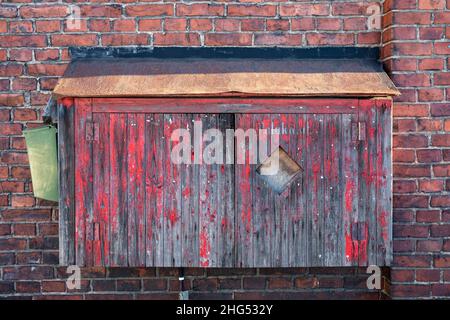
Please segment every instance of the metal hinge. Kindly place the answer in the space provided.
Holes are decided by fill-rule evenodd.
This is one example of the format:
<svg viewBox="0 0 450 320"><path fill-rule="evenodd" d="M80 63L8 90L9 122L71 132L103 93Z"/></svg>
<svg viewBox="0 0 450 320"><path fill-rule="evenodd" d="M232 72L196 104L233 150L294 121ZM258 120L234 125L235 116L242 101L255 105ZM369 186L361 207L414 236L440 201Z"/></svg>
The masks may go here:
<svg viewBox="0 0 450 320"><path fill-rule="evenodd" d="M87 121L86 124L86 141L97 141L99 140L99 136L98 123L95 123L91 121Z"/></svg>
<svg viewBox="0 0 450 320"><path fill-rule="evenodd" d="M366 140L366 123L364 122L357 122L353 123L352 124L352 141L362 141Z"/></svg>

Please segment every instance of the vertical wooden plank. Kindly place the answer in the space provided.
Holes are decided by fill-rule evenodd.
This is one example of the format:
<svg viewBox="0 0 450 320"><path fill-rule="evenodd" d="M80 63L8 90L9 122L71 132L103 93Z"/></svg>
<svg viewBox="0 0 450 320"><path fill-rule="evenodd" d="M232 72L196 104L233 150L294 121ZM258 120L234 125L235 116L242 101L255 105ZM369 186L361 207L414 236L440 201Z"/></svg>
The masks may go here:
<svg viewBox="0 0 450 320"><path fill-rule="evenodd" d="M340 178L340 159L341 161L340 153L341 143L340 139L341 121L341 115L333 114L325 117L325 124L324 128L325 132L324 154L325 158L324 169L324 225L325 229L324 240L324 266L338 266L340 263L340 255L343 250L339 250L343 240L340 236L342 229L341 201Z"/></svg>
<svg viewBox="0 0 450 320"><path fill-rule="evenodd" d="M94 122L98 131L98 138L93 145L93 178L94 206L94 223L98 224L99 232L99 238L94 238L94 265L110 265L110 236L109 232L110 224L110 190L109 186L110 180L110 163L109 159L110 153L109 115L105 113L95 113L93 116Z"/></svg>
<svg viewBox="0 0 450 320"><path fill-rule="evenodd" d="M164 182L164 230L163 234L164 238L164 266L181 266L181 261L182 244L181 227L181 186L179 172L179 165L173 163L170 155L173 147L177 144L171 140L172 133L181 126L181 115L177 114L164 114L164 133L163 137L165 142L164 155L164 173L165 177Z"/></svg>
<svg viewBox="0 0 450 320"><path fill-rule="evenodd" d="M110 138L110 162L111 166L110 185L110 204L111 208L110 212L111 218L111 241L110 245L111 249L111 266L128 266L128 238L127 225L128 221L127 190L127 127L127 114L122 114L110 113L110 128L109 132Z"/></svg>
<svg viewBox="0 0 450 320"><path fill-rule="evenodd" d="M323 211L324 196L323 187L323 165L324 161L323 154L323 143L324 139L323 124L323 115L312 114L308 116L308 131L307 143L308 147L307 172L307 180L310 186L308 192L307 203L309 214L309 222L310 226L309 231L310 247L308 260L312 266L324 266L324 233L323 222L324 224Z"/></svg>
<svg viewBox="0 0 450 320"><path fill-rule="evenodd" d="M253 217L253 226L254 230L253 239L253 248L254 256L253 265L261 267L270 267L271 263L271 252L273 228L274 228L273 213L274 206L273 195L266 181L260 178L258 174L254 173L253 184L253 212L255 213ZM270 115L258 114L253 114L254 127L258 129L258 163L262 163L271 153L270 145L271 133L271 120ZM265 150L262 155L260 150Z"/></svg>
<svg viewBox="0 0 450 320"><path fill-rule="evenodd" d="M145 232L146 236L146 266L164 266L164 229L163 225L164 221L163 207L164 195L164 169L163 162L165 149L164 132L164 116L161 114L145 114L145 154L146 160L145 171L146 199L145 212L146 228Z"/></svg>
<svg viewBox="0 0 450 320"><path fill-rule="evenodd" d="M341 253L342 260L340 265L347 266L354 266L358 264L358 242L352 239L352 228L357 220L358 204L360 203L358 189L359 184L358 165L358 144L357 137L354 137L352 127L357 124L358 118L352 114L343 114L342 117L341 149L342 167L341 190L342 200L341 200L343 216L343 227L341 235L342 239L340 243L344 243Z"/></svg>
<svg viewBox="0 0 450 320"><path fill-rule="evenodd" d="M216 165L217 169L217 216L216 220L217 232L217 267L234 267L234 221L235 217L234 210L234 164L234 150L227 150L226 129L234 129L234 116L231 114L221 114L217 116L217 127L223 135L224 139L222 146L223 158L223 163Z"/></svg>
<svg viewBox="0 0 450 320"><path fill-rule="evenodd" d="M78 266L93 265L92 246L91 240L92 234L93 210L92 195L92 142L86 140L86 133L87 123L92 121L92 112L91 99L77 99L75 102L75 177L75 191L76 223L75 229L76 237L76 261Z"/></svg>
<svg viewBox="0 0 450 320"><path fill-rule="evenodd" d="M290 122L291 133L290 146L290 153L294 160L300 165L303 170L300 177L293 183L290 195L291 222L292 226L290 236L290 240L289 265L293 267L306 266L308 262L306 261L307 256L308 236L307 229L306 198L305 167L307 151L305 142L306 138L305 128L306 130L305 116L301 114L297 114ZM293 119L294 123L291 123Z"/></svg>
<svg viewBox="0 0 450 320"><path fill-rule="evenodd" d="M75 137L74 124L74 117L75 109L73 99L65 98L58 105L58 149L59 171L59 260L61 265L71 265L75 264L75 183L74 179L75 173L75 152L74 141Z"/></svg>
<svg viewBox="0 0 450 320"><path fill-rule="evenodd" d="M199 172L199 165L194 163L194 154L193 143L195 138L194 133L194 127L195 121L198 121L198 115L190 114L183 114L181 123L183 128L189 131L191 150L191 154L189 155L190 163L184 163L180 165L180 173L182 201L182 210L181 214L182 222L181 224L182 228L182 265L188 267L199 267L199 261L198 223L199 215L199 180L198 176Z"/></svg>
<svg viewBox="0 0 450 320"><path fill-rule="evenodd" d="M361 199L356 228L358 228L357 232L358 244L358 265L363 266L370 264L376 264L377 240L377 216L376 212L377 208L376 191L377 169L377 138L376 134L377 128L377 110L372 101L360 100L360 106L359 121L365 124L365 137L361 137L360 146L360 154L362 154L360 162L359 172L361 176L360 183L360 191L359 198Z"/></svg>
<svg viewBox="0 0 450 320"><path fill-rule="evenodd" d="M291 192L292 184L286 188L284 192L276 197L277 220L280 228L280 244L279 265L282 267L289 267L289 254L291 242L290 234L292 230L292 219L291 214L294 212L291 209L291 202L289 197ZM290 140L291 136L290 132L292 119L292 115L282 114L275 114L274 126L280 129L280 147L283 148L289 155L293 152L290 148Z"/></svg>
<svg viewBox="0 0 450 320"><path fill-rule="evenodd" d="M235 178L236 176L235 190L236 194L235 198L236 216L235 222L236 240L236 267L249 267L253 265L253 249L252 242L253 238L252 215L252 201L251 176L251 169L249 155L249 149L245 141L236 141L235 147L236 153ZM247 114L236 114L235 119L235 126L236 130L241 129L245 131L251 127L251 115Z"/></svg>
<svg viewBox="0 0 450 320"><path fill-rule="evenodd" d="M387 102L377 102L378 117L377 130L377 222L377 244L378 242L376 264L389 266L391 261L392 251L391 237L392 233L392 166L391 148L392 130L391 105Z"/></svg>
<svg viewBox="0 0 450 320"><path fill-rule="evenodd" d="M127 189L128 197L128 226L127 230L128 234L128 262L129 266L145 266L145 229L144 208L145 204L144 167L144 149L145 141L142 141L143 137L145 139L144 131L145 123L145 114L130 113L128 116L127 134L128 150L127 149L128 183Z"/></svg>

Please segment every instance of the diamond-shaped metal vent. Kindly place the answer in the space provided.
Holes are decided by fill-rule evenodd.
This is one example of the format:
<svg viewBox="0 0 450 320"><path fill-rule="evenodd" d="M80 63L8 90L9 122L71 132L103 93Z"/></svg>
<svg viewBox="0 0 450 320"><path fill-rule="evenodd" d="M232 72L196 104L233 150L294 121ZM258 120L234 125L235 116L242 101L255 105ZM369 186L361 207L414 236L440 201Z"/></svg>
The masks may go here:
<svg viewBox="0 0 450 320"><path fill-rule="evenodd" d="M266 181L271 188L276 192L280 194L294 181L303 170L300 165L295 162L287 153L283 148L280 147L275 151L267 158L257 167L256 171L264 181Z"/></svg>

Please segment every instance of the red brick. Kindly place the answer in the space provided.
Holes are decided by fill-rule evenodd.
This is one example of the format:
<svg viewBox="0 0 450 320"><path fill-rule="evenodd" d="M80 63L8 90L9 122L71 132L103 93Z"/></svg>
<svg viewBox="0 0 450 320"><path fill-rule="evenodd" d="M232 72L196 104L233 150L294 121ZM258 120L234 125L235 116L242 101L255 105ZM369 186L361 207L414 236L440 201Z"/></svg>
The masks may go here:
<svg viewBox="0 0 450 320"><path fill-rule="evenodd" d="M53 90L56 85L58 81L58 78L43 78L39 79L40 88L43 90Z"/></svg>
<svg viewBox="0 0 450 320"><path fill-rule="evenodd" d="M174 12L172 4L145 4L141 5L130 5L125 8L126 15L131 16L172 16Z"/></svg>
<svg viewBox="0 0 450 320"><path fill-rule="evenodd" d="M450 266L450 255L442 255L440 256L434 257L434 261L433 262L435 267L440 268L449 268Z"/></svg>
<svg viewBox="0 0 450 320"><path fill-rule="evenodd" d="M431 256L427 255L395 255L393 261L394 266L399 267L430 267L431 265Z"/></svg>
<svg viewBox="0 0 450 320"><path fill-rule="evenodd" d="M434 76L434 84L437 85L450 85L450 72L441 72L439 73L435 73Z"/></svg>
<svg viewBox="0 0 450 320"><path fill-rule="evenodd" d="M291 278L277 277L275 278L269 278L268 287L270 289L287 289L292 287L292 280Z"/></svg>
<svg viewBox="0 0 450 320"><path fill-rule="evenodd" d="M252 39L251 34L243 33L210 33L205 35L205 45L210 46L246 46L251 45Z"/></svg>
<svg viewBox="0 0 450 320"><path fill-rule="evenodd" d="M13 195L11 199L11 205L14 207L31 207L33 206L35 202L34 197L30 196L22 195Z"/></svg>
<svg viewBox="0 0 450 320"><path fill-rule="evenodd" d="M29 75L38 76L62 76L66 70L67 66L66 64L55 64L41 63L38 63L34 64L29 64L28 67L28 73Z"/></svg>
<svg viewBox="0 0 450 320"><path fill-rule="evenodd" d="M397 270L395 269L391 271L391 280L394 282L413 282L415 277L415 274L413 270Z"/></svg>
<svg viewBox="0 0 450 320"><path fill-rule="evenodd" d="M403 148L410 148L427 147L428 145L428 140L426 136L424 135L414 135L411 134L407 135L395 135L393 138L393 146L394 148L398 147Z"/></svg>
<svg viewBox="0 0 450 320"><path fill-rule="evenodd" d="M154 35L154 45L175 45L196 46L200 46L200 36L196 33L158 33Z"/></svg>
<svg viewBox="0 0 450 320"><path fill-rule="evenodd" d="M143 285L144 291L163 291L167 290L167 280L165 279L146 279L143 281Z"/></svg>
<svg viewBox="0 0 450 320"><path fill-rule="evenodd" d="M430 293L430 285L428 284L422 284L404 285L400 285L396 284L398 285L393 286L391 290L391 294L396 297L400 298L405 297L428 297Z"/></svg>
<svg viewBox="0 0 450 320"><path fill-rule="evenodd" d="M276 6L274 5L245 5L237 4L235 5L228 5L228 16L252 16L250 17L259 16L269 17L277 15L276 14Z"/></svg>
<svg viewBox="0 0 450 320"><path fill-rule="evenodd" d="M392 68L397 71L413 71L417 70L417 64L416 59L407 58L401 59L400 58L392 61Z"/></svg>
<svg viewBox="0 0 450 320"><path fill-rule="evenodd" d="M90 19L89 22L89 29L90 31L99 32L107 32L111 30L110 21L105 19ZM141 19L140 23L142 21Z"/></svg>
<svg viewBox="0 0 450 320"><path fill-rule="evenodd" d="M193 289L197 291L197 290L200 291L206 290L204 291L210 291L217 290L218 288L218 282L217 278L199 278L193 280Z"/></svg>
<svg viewBox="0 0 450 320"><path fill-rule="evenodd" d="M430 79L430 75L426 74L414 73L409 73L407 74L394 74L392 77L396 85L406 87L429 87L431 82Z"/></svg>
<svg viewBox="0 0 450 320"><path fill-rule="evenodd" d="M0 251L15 250L22 250L26 249L27 243L28 242L24 239L11 238L9 239L0 239Z"/></svg>
<svg viewBox="0 0 450 320"><path fill-rule="evenodd" d="M17 17L17 7L11 6L1 6L0 9L0 17L5 18L12 18Z"/></svg>
<svg viewBox="0 0 450 320"><path fill-rule="evenodd" d="M319 18L321 19L317 19L316 22L317 30L321 30L336 31L341 29L342 25L342 20L337 18Z"/></svg>
<svg viewBox="0 0 450 320"><path fill-rule="evenodd" d="M41 282L39 281L20 281L16 282L16 292L21 293L37 293L41 292Z"/></svg>
<svg viewBox="0 0 450 320"><path fill-rule="evenodd" d="M43 33L57 32L61 30L61 21L57 20L39 20L35 21L36 31L36 32Z"/></svg>
<svg viewBox="0 0 450 320"><path fill-rule="evenodd" d="M164 30L167 31L183 31L187 30L187 20L185 19L180 19L165 19L164 22Z"/></svg>
<svg viewBox="0 0 450 320"><path fill-rule="evenodd" d="M354 31L365 30L366 25L367 21L366 18L362 17L350 17L343 19L343 29L347 31Z"/></svg>
<svg viewBox="0 0 450 320"><path fill-rule="evenodd" d="M418 162L428 163L433 162L438 162L442 161L442 154L441 150L431 149L423 149L421 150L417 150L417 158Z"/></svg>
<svg viewBox="0 0 450 320"><path fill-rule="evenodd" d="M13 80L12 86L12 90L17 91L24 90L29 91L38 89L37 88L37 80L34 78L17 78Z"/></svg>
<svg viewBox="0 0 450 320"><path fill-rule="evenodd" d="M433 134L431 141L433 146L450 147L450 134L435 134L434 136Z"/></svg>
<svg viewBox="0 0 450 320"><path fill-rule="evenodd" d="M42 284L42 292L65 292L66 290L66 285L65 281L43 281Z"/></svg>
<svg viewBox="0 0 450 320"><path fill-rule="evenodd" d="M436 12L434 15L434 23L437 24L449 24L450 22L450 12L446 11L447 12Z"/></svg>
<svg viewBox="0 0 450 320"><path fill-rule="evenodd" d="M441 131L442 129L442 122L441 120L427 119L419 119L417 123L417 127L418 131Z"/></svg>
<svg viewBox="0 0 450 320"><path fill-rule="evenodd" d="M418 91L418 95L419 101L427 101L425 102L432 101L440 101L444 100L444 90L442 89L435 88L431 88L429 89L419 89Z"/></svg>
<svg viewBox="0 0 450 320"><path fill-rule="evenodd" d="M344 2L340 3L332 3L332 15L336 16L339 15L361 15L366 13L365 5L360 3L355 3Z"/></svg>
<svg viewBox="0 0 450 320"><path fill-rule="evenodd" d="M328 33L329 34L321 33L307 33L306 36L307 44L312 46L321 45L350 45L354 43L354 36L350 33L338 33L334 34Z"/></svg>
<svg viewBox="0 0 450 320"><path fill-rule="evenodd" d="M418 0L418 7L419 9L428 10L433 10L444 9L446 5L446 0Z"/></svg>
<svg viewBox="0 0 450 320"><path fill-rule="evenodd" d="M416 270L416 281L421 282L438 282L440 279L440 270Z"/></svg>
<svg viewBox="0 0 450 320"><path fill-rule="evenodd" d="M442 165L434 165L433 168L434 175L437 177L450 177L450 164L444 164Z"/></svg>
<svg viewBox="0 0 450 320"><path fill-rule="evenodd" d="M412 105L394 104L393 111L394 118L395 117L421 117L428 116L429 114L429 107L426 105L421 104L419 105Z"/></svg>
<svg viewBox="0 0 450 320"><path fill-rule="evenodd" d="M314 20L313 18L303 17L298 17L296 18L292 18L291 21L291 27L292 31L302 31L313 30L314 28Z"/></svg>
<svg viewBox="0 0 450 320"><path fill-rule="evenodd" d="M117 291L140 291L141 287L141 281L138 279L125 279L123 280L117 280Z"/></svg>
<svg viewBox="0 0 450 320"><path fill-rule="evenodd" d="M97 45L98 43L97 39L97 35L93 34L59 34L57 35L51 35L51 41L52 45L57 46L90 46Z"/></svg>
<svg viewBox="0 0 450 320"><path fill-rule="evenodd" d="M133 19L118 19L120 20L115 20L113 24L113 30L119 32L132 32L136 30L136 21Z"/></svg>
<svg viewBox="0 0 450 320"><path fill-rule="evenodd" d="M396 179L398 180L394 180L393 185L393 192L396 193L411 193L416 191L417 189L416 183L415 181L407 180L400 180Z"/></svg>
<svg viewBox="0 0 450 320"><path fill-rule="evenodd" d="M396 162L404 162L411 163L415 161L415 153L413 150L401 149L394 149L393 152L393 161Z"/></svg>
<svg viewBox="0 0 450 320"><path fill-rule="evenodd" d="M228 32L239 31L240 27L240 21L236 19L216 19L215 22L215 29L214 27L215 32Z"/></svg>
<svg viewBox="0 0 450 320"><path fill-rule="evenodd" d="M425 58L427 59L423 59L419 60L419 70L442 70L444 67L444 61L443 59L435 58Z"/></svg>
<svg viewBox="0 0 450 320"><path fill-rule="evenodd" d="M430 25L431 23L431 13L425 12L408 12L402 11L404 12L399 12L395 13L394 18L395 25L396 24L417 25Z"/></svg>
<svg viewBox="0 0 450 320"><path fill-rule="evenodd" d="M136 45L146 45L149 43L148 36L147 34L142 34L131 33L127 34L108 34L102 35L102 45L113 46Z"/></svg>
<svg viewBox="0 0 450 320"><path fill-rule="evenodd" d="M224 15L225 11L224 6L220 4L194 3L196 4L176 4L176 15L180 17L185 16L220 16ZM228 8L228 15L231 16L236 12L235 7L230 5Z"/></svg>
<svg viewBox="0 0 450 320"><path fill-rule="evenodd" d="M255 44L258 45L274 45L289 46L293 46L300 45L302 41L302 36L299 34L282 34L274 33L272 34L256 34L255 37Z"/></svg>
<svg viewBox="0 0 450 320"><path fill-rule="evenodd" d="M428 237L429 233L429 227L427 226L415 225L394 225L393 232L394 236L399 238L408 237L420 238L424 238Z"/></svg>
<svg viewBox="0 0 450 320"><path fill-rule="evenodd" d="M411 132L416 131L416 121L412 119L394 119L393 124L393 128L394 132L399 133Z"/></svg>
<svg viewBox="0 0 450 320"><path fill-rule="evenodd" d="M450 195L443 195L441 196L432 196L431 199L431 206L434 207L450 207ZM450 234L446 235L449 236L450 236Z"/></svg>
<svg viewBox="0 0 450 320"><path fill-rule="evenodd" d="M67 6L59 5L52 5L50 6L24 6L19 9L20 16L24 18L49 18L64 17L68 15L69 11Z"/></svg>
<svg viewBox="0 0 450 320"><path fill-rule="evenodd" d="M213 26L212 21L213 20L207 19L196 19L194 18L189 20L190 26L190 30L193 31L211 31ZM248 31L243 29L242 29L242 31Z"/></svg>
<svg viewBox="0 0 450 320"><path fill-rule="evenodd" d="M82 16L91 17L108 17L112 18L116 17L120 17L122 13L121 6L122 5L83 5L85 6L81 6L81 14Z"/></svg>
<svg viewBox="0 0 450 320"><path fill-rule="evenodd" d="M265 277L246 277L244 278L243 279L243 288L245 289L254 290L261 289L259 290L265 289L266 283L267 281Z"/></svg>
<svg viewBox="0 0 450 320"><path fill-rule="evenodd" d="M266 22L266 27L267 31L289 31L290 27L290 23L288 19L268 19Z"/></svg>
<svg viewBox="0 0 450 320"><path fill-rule="evenodd" d="M437 296L448 297L450 294L450 284L448 283L446 284L432 284L432 294L433 296Z"/></svg>
<svg viewBox="0 0 450 320"><path fill-rule="evenodd" d="M7 222L20 222L41 221L48 221L51 215L51 209L6 209L2 211L2 221ZM17 192L23 192L22 190Z"/></svg>
<svg viewBox="0 0 450 320"><path fill-rule="evenodd" d="M6 65L0 65L0 76L5 77L15 76L19 76L22 75L23 71L23 69L22 65L14 63L10 63Z"/></svg>
<svg viewBox="0 0 450 320"><path fill-rule="evenodd" d="M33 32L33 26L31 21L11 21L9 25L9 32L12 33L26 33Z"/></svg>
<svg viewBox="0 0 450 320"><path fill-rule="evenodd" d="M450 116L450 103L439 103L441 104L436 103L431 105L431 115L434 116Z"/></svg>
<svg viewBox="0 0 450 320"><path fill-rule="evenodd" d="M158 31L162 30L162 20L158 19L140 19L138 23L138 29L141 31Z"/></svg>
<svg viewBox="0 0 450 320"><path fill-rule="evenodd" d="M420 180L419 183L419 191L426 192L437 192L442 191L444 187L443 182L442 180Z"/></svg>
<svg viewBox="0 0 450 320"><path fill-rule="evenodd" d="M444 34L444 28L442 27L423 27L419 29L419 38L422 40L438 40L443 38Z"/></svg>
<svg viewBox="0 0 450 320"><path fill-rule="evenodd" d="M394 195L393 198L393 203L395 208L427 208L428 206L429 197L428 196L418 195Z"/></svg>

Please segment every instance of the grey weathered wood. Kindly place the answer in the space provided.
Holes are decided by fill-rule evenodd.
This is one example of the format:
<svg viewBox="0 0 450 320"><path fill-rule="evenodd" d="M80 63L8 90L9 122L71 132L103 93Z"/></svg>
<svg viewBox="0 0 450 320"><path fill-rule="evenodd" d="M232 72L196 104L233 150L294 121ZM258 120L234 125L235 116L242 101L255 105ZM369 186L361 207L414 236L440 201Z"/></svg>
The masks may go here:
<svg viewBox="0 0 450 320"><path fill-rule="evenodd" d="M391 156L392 123L391 104L386 102L379 102L377 105L378 118L377 129L377 168L378 172L377 195L377 256L376 261L377 265L384 265L389 266L392 258L392 180L392 154Z"/></svg>
<svg viewBox="0 0 450 320"><path fill-rule="evenodd" d="M234 183L234 166L230 164L233 159L233 154L227 152L226 140L224 140L222 150L225 163L216 165L217 171L217 216L216 220L217 236L217 261L216 265L219 267L234 267L234 246L235 242L234 225L235 221L234 198L235 194ZM221 131L224 137L226 136L226 129L234 129L234 116L229 114L215 115L217 116L217 129Z"/></svg>
<svg viewBox="0 0 450 320"><path fill-rule="evenodd" d="M62 265L71 265L75 264L75 205L74 178L75 174L74 143L74 103L72 99L65 99L64 102L58 105L58 149L59 171L59 263Z"/></svg>
<svg viewBox="0 0 450 320"><path fill-rule="evenodd" d="M109 115L104 113L95 113L93 116L94 123L97 123L98 133L98 139L93 144L93 187L94 209L94 221L99 224L100 237L94 242L94 265L110 265L110 200L110 162L109 155L110 157L109 120Z"/></svg>
<svg viewBox="0 0 450 320"><path fill-rule="evenodd" d="M110 182L111 230L111 262L112 266L128 266L128 242L127 225L128 221L127 190L127 126L127 114L110 114L110 155L111 171Z"/></svg>
<svg viewBox="0 0 450 320"><path fill-rule="evenodd" d="M163 226L164 220L164 207L163 203L164 199L164 171L163 167L164 155L164 148L165 142L163 138L164 128L164 116L161 114L146 114L145 139L145 152L146 158L145 173L146 195L145 217L146 223L146 266L164 266L164 230Z"/></svg>

